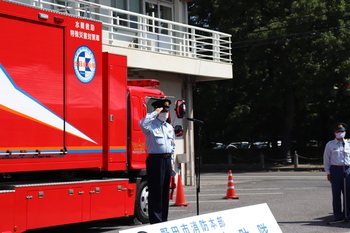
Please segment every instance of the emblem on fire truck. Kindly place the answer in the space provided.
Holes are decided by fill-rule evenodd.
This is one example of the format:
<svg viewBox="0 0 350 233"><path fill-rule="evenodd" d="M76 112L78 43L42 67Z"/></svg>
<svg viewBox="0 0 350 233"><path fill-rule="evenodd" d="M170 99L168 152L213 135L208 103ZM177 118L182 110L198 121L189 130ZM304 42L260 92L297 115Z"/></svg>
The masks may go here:
<svg viewBox="0 0 350 233"><path fill-rule="evenodd" d="M95 75L96 71L96 60L94 54L90 48L86 46L80 46L76 51L74 55L73 65L76 76L80 81L84 83L88 83L92 81Z"/></svg>

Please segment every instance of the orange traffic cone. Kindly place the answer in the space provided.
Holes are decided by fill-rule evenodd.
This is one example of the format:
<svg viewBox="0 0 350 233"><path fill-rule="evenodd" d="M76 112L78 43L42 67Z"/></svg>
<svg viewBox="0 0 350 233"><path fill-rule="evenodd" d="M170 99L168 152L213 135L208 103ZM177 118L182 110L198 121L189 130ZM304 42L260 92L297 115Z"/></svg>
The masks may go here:
<svg viewBox="0 0 350 233"><path fill-rule="evenodd" d="M236 196L235 189L233 181L232 171L230 170L229 170L227 189L226 196L222 198L225 199L240 199L238 198L240 197Z"/></svg>
<svg viewBox="0 0 350 233"><path fill-rule="evenodd" d="M174 204L170 206L180 207L184 207L189 206L191 205L187 203L186 202L184 194L184 191L182 183L181 175L179 174L177 178L178 182L177 186L175 187L177 188L176 195L176 200Z"/></svg>

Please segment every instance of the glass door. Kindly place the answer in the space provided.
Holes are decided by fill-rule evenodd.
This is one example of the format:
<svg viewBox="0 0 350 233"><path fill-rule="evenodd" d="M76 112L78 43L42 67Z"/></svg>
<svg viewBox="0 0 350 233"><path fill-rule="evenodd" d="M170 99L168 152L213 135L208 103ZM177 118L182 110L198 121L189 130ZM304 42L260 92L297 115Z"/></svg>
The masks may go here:
<svg viewBox="0 0 350 233"><path fill-rule="evenodd" d="M170 43L171 39L170 35L169 27L168 23L161 22L156 19L148 19L148 30L149 34L147 36L150 40L149 44L152 50L156 51L169 52L170 48L171 48ZM145 0L144 5L144 9L145 15L160 19L163 19L173 21L173 5L170 0L168 1L161 2L149 0Z"/></svg>

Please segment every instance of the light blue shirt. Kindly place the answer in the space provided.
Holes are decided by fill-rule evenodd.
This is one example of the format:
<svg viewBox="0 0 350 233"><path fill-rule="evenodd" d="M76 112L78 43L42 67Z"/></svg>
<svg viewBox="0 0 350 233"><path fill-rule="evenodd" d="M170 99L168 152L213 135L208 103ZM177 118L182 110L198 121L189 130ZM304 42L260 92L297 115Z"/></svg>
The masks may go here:
<svg viewBox="0 0 350 233"><path fill-rule="evenodd" d="M140 127L142 128L142 132L146 135L146 147L149 154L156 153L154 154L163 153L168 153L174 156L175 146L175 136L174 129L169 123L160 121L157 117L158 112L154 111L152 113L148 113L145 118L142 119L139 123Z"/></svg>
<svg viewBox="0 0 350 233"><path fill-rule="evenodd" d="M350 146L348 141L344 139L344 143L345 147L343 147L343 143L335 139L328 142L325 147L323 159L324 159L324 168L327 174L330 174L330 169L331 165L341 166L345 164L346 166L350 166Z"/></svg>

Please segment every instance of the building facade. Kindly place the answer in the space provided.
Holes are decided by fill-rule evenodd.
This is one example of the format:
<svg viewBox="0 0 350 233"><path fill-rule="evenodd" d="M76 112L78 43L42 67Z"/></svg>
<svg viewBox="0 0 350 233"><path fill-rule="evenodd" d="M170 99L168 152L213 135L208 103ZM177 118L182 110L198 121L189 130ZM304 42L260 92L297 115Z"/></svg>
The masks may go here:
<svg viewBox="0 0 350 233"><path fill-rule="evenodd" d="M226 79L231 79L233 75L231 55L231 35L215 31L188 25L188 0L93 0L89 1L77 0L15 0L22 3L51 10L97 20L103 22L103 34L101 39L103 43L103 51L127 56L128 62L128 79L158 79L161 84L159 88L169 95L186 101L187 117L193 118L193 99L192 92L196 82ZM195 161L194 128L193 122L186 119L177 119L172 112L173 125L184 125L184 135L176 140L176 152L179 164L181 164L181 174L186 185L194 185L195 181L194 166Z"/></svg>

